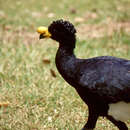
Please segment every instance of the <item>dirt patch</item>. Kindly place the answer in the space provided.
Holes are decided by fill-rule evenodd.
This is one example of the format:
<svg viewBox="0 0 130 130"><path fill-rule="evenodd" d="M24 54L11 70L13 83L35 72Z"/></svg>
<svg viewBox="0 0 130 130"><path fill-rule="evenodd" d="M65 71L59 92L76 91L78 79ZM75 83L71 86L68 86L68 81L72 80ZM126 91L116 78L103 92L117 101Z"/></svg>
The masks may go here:
<svg viewBox="0 0 130 130"><path fill-rule="evenodd" d="M5 25L7 26L3 26L1 30L0 28L0 40L2 40L4 44L5 43L14 43L21 42L25 44L29 44L37 42L37 41L39 37L37 33L36 34L36 30L33 31L35 32L31 32L27 31L31 29L27 29L27 27L18 27L14 29L11 25Z"/></svg>
<svg viewBox="0 0 130 130"><path fill-rule="evenodd" d="M130 34L130 22L118 22L120 23L114 22L107 22L109 23L99 24L80 24L77 28L77 34L80 39L86 39L87 37L92 38L98 38L106 36L112 36L114 32L119 32L123 31L129 34Z"/></svg>

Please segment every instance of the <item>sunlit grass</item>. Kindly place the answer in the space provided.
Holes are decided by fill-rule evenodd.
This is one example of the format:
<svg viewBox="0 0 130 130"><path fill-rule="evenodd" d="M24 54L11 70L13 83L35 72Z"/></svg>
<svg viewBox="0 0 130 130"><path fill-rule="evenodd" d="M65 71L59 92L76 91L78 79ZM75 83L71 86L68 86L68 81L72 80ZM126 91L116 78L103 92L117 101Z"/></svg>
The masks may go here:
<svg viewBox="0 0 130 130"><path fill-rule="evenodd" d="M27 1L13 1L9 0L5 1L1 0L0 3L0 89L0 102L4 102L8 101L10 103L8 107L0 107L0 130L57 130L78 130L82 128L88 118L87 107L80 98L74 89L65 82L59 74L55 66L55 55L58 47L57 43L51 40L43 40L39 41L38 34L35 33L37 26L42 25L49 25L50 22L55 19L64 18L69 19L76 27L80 28L84 23L85 26L94 25L96 30L96 34L102 33L101 37L90 36L86 37L86 32L82 33L83 39L78 34L77 39L77 45L75 51L76 56L82 58L88 58L97 56L108 55L130 59L130 35L129 26L123 26L118 30L112 31L109 36L107 33L99 32L98 24L102 24L101 29L104 28L104 23L110 23L106 20L109 20L115 24L119 22L120 24L129 23L130 14L130 10L129 6L130 4L129 0L108 0L82 1L78 0L77 2L73 1L59 0L54 1L48 0L43 1L41 0L37 1L33 0ZM99 117L96 128L98 130L116 130L117 128L107 120ZM79 17L83 19L83 20L77 22L75 18ZM51 70L53 70L56 76L52 76ZM45 62L47 60L50 62Z"/></svg>

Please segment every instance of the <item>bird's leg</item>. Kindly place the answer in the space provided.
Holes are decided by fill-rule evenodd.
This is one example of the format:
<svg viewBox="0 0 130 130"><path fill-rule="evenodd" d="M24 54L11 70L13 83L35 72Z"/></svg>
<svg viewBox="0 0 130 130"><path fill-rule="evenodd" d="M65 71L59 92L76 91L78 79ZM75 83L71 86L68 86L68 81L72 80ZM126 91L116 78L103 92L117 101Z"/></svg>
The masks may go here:
<svg viewBox="0 0 130 130"><path fill-rule="evenodd" d="M124 122L118 121L113 118L114 117L108 116L107 119L111 121L113 124L119 128L119 130L128 130L128 128Z"/></svg>
<svg viewBox="0 0 130 130"><path fill-rule="evenodd" d="M93 130L95 128L97 120L99 116L99 114L91 109L89 109L89 115L88 120L84 127L83 126L82 130Z"/></svg>
<svg viewBox="0 0 130 130"><path fill-rule="evenodd" d="M92 130L94 129L85 128L80 129L83 130Z"/></svg>

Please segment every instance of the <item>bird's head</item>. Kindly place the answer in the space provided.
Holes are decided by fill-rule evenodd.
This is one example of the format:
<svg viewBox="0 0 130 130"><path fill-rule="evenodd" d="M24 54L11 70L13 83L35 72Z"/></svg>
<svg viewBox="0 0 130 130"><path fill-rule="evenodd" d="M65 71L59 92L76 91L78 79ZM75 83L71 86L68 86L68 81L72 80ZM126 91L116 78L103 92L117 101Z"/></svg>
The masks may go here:
<svg viewBox="0 0 130 130"><path fill-rule="evenodd" d="M73 25L73 23L72 25L69 21L57 20L58 21L53 21L48 28L44 27L39 27L37 30L37 31L40 35L40 39L47 38L52 38L52 39L57 41L61 43L74 42L71 40L75 40L75 36L76 30Z"/></svg>

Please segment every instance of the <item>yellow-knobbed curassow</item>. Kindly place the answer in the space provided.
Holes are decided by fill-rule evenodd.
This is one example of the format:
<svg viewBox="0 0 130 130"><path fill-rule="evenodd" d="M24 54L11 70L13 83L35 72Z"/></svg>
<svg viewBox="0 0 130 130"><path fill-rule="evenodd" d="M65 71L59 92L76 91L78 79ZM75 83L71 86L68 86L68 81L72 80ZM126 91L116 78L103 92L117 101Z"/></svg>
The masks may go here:
<svg viewBox="0 0 130 130"><path fill-rule="evenodd" d="M58 20L51 23L48 28L43 27L39 27L37 31L40 35L40 39L45 38L50 38L59 42L59 47L57 52L55 62L56 60L56 66L59 72L62 76L70 85L74 87L81 98L88 106L89 110L89 115L88 120L84 127L83 126L83 130L93 130L95 127L98 117L101 116L105 117L121 130L128 130L128 128L124 122L125 121L129 119L130 119L130 60L123 59L110 56L106 56L96 57L88 59L82 59L76 58L75 53L74 55L74 50L76 42L76 30L73 25L68 21L60 20Z"/></svg>

